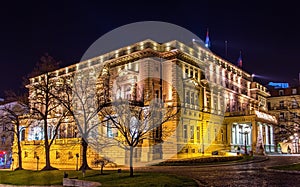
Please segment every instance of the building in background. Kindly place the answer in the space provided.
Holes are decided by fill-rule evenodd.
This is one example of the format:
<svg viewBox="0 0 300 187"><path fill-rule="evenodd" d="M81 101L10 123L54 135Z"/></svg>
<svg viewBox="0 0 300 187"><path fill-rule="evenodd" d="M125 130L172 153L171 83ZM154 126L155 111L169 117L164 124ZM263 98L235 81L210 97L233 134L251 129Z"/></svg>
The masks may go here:
<svg viewBox="0 0 300 187"><path fill-rule="evenodd" d="M12 148L14 139L14 135L13 131L14 125L8 118L6 118L7 113L6 109L11 109L18 104L15 102L11 102L9 103L2 103L0 106L0 153L0 168L9 168L11 167L12 159Z"/></svg>
<svg viewBox="0 0 300 187"><path fill-rule="evenodd" d="M296 86L294 87L287 87L282 88L282 87L270 89L270 93L271 95L268 99L268 106L269 112L277 117L279 121L276 127L276 143L279 144L282 152L285 153L289 152L288 147L290 148L290 153L300 153L299 147L300 125L300 86Z"/></svg>
<svg viewBox="0 0 300 187"><path fill-rule="evenodd" d="M278 122L273 115L268 114L267 107L267 98L269 94L264 86L254 81L251 75L242 69L216 55L207 48L202 41L188 45L175 40L161 44L151 40L146 40L121 48L91 59L54 71L53 82L57 77L69 75L71 80L76 73L88 69L100 69L98 76L99 82L99 94L108 100L114 97L145 102L150 99L160 99L167 105L175 102L181 105L181 118L163 124L173 133L166 136L167 132L156 130L151 133L154 138L145 139L140 145L135 154L135 162L144 162L172 158L184 158L215 154L232 154L250 152L261 154L265 152L274 152L274 125ZM78 158L73 155L82 155L82 149L80 143L80 136L75 125L70 122L61 127L51 150L51 160L53 167L64 168L74 168ZM36 162L36 156L39 154L41 169L43 164L42 134L43 130L41 126L35 125L26 130L22 145L24 161L24 168L36 167L30 163ZM111 146L99 151L90 148L88 152L88 162L92 165L93 160L100 156L110 157L115 162L122 165L128 164L127 151L120 148ZM100 131L108 138L113 138L119 133L113 133L108 126L99 126ZM30 84L35 84L43 79L43 74L30 79ZM34 95L34 90L29 90L30 95ZM104 63L105 69L101 68Z"/></svg>

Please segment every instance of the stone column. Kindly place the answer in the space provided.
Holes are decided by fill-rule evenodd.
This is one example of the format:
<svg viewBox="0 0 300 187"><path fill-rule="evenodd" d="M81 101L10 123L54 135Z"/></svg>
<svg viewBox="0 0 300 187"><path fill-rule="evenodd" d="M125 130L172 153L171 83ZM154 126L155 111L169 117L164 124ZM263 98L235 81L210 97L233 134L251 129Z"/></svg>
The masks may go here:
<svg viewBox="0 0 300 187"><path fill-rule="evenodd" d="M257 132L258 130L256 121L253 119L251 122L252 127L251 130L252 128L251 133L251 138L252 146L252 150L255 151L256 146L257 142L257 138L258 134Z"/></svg>
<svg viewBox="0 0 300 187"><path fill-rule="evenodd" d="M274 137L273 132L274 134L273 130L273 126L271 125L269 126L270 132L270 142L271 148L270 152L274 152L275 151L274 142Z"/></svg>
<svg viewBox="0 0 300 187"><path fill-rule="evenodd" d="M267 152L271 151L269 149L269 137L268 126L269 125L265 124L265 143L266 147L265 148Z"/></svg>
<svg viewBox="0 0 300 187"><path fill-rule="evenodd" d="M229 141L233 144L236 144L236 138L235 133L236 135L236 129L235 128L237 127L233 127L233 125L231 122L230 129L231 137L231 141Z"/></svg>
<svg viewBox="0 0 300 187"><path fill-rule="evenodd" d="M239 126L237 123L236 128L236 144L240 144L240 138L239 133L240 135Z"/></svg>
<svg viewBox="0 0 300 187"><path fill-rule="evenodd" d="M207 100L206 89L204 86L203 90L203 94L204 106L204 111L208 110L207 109Z"/></svg>

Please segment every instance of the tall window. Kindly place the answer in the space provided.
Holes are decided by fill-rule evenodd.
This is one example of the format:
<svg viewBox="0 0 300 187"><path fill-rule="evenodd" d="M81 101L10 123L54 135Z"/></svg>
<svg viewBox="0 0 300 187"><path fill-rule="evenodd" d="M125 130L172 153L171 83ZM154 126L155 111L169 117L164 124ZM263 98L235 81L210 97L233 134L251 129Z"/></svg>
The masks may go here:
<svg viewBox="0 0 300 187"><path fill-rule="evenodd" d="M184 125L183 128L183 137L186 141L187 137L187 125Z"/></svg>
<svg viewBox="0 0 300 187"><path fill-rule="evenodd" d="M197 142L200 143L200 128L201 127L197 126Z"/></svg>
<svg viewBox="0 0 300 187"><path fill-rule="evenodd" d="M221 141L224 142L224 133L222 128L221 131Z"/></svg>
<svg viewBox="0 0 300 187"><path fill-rule="evenodd" d="M23 141L25 140L25 129L23 128L22 127L20 140Z"/></svg>
<svg viewBox="0 0 300 187"><path fill-rule="evenodd" d="M191 104L195 105L193 104L195 104L194 101L194 93L192 91L191 96Z"/></svg>
<svg viewBox="0 0 300 187"><path fill-rule="evenodd" d="M279 104L280 109L283 109L284 107L284 101L280 101Z"/></svg>
<svg viewBox="0 0 300 187"><path fill-rule="evenodd" d="M194 126L192 126L194 125L190 126L190 138L192 143L194 143Z"/></svg>
<svg viewBox="0 0 300 187"><path fill-rule="evenodd" d="M111 122L109 120L107 123L107 137L112 138L113 138L113 134Z"/></svg>
<svg viewBox="0 0 300 187"><path fill-rule="evenodd" d="M190 103L190 92L188 91L186 91L186 101L184 102L189 103Z"/></svg>

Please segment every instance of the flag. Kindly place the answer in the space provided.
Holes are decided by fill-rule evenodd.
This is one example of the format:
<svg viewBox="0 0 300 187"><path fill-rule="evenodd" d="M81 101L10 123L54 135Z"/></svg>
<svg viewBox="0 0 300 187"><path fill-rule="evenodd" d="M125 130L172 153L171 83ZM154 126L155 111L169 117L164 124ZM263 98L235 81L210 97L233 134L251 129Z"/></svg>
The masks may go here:
<svg viewBox="0 0 300 187"><path fill-rule="evenodd" d="M206 38L205 42L205 46L208 48L210 48L211 44L210 45L209 35L209 31L207 28Z"/></svg>
<svg viewBox="0 0 300 187"><path fill-rule="evenodd" d="M237 66L241 68L242 68L242 55L240 50L240 55L237 62Z"/></svg>

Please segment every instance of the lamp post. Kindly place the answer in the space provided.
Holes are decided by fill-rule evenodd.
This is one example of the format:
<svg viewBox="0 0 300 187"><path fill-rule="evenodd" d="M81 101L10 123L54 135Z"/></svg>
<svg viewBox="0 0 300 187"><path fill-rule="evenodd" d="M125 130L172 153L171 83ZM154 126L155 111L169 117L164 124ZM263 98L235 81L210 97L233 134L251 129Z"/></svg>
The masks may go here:
<svg viewBox="0 0 300 187"><path fill-rule="evenodd" d="M245 155L248 155L247 148L247 140L248 138L247 137L250 132L250 130L249 126L245 126L244 129L244 131L239 133L246 135L245 136L244 139Z"/></svg>
<svg viewBox="0 0 300 187"><path fill-rule="evenodd" d="M76 153L76 171L78 171L78 161L79 155L80 154Z"/></svg>
<svg viewBox="0 0 300 187"><path fill-rule="evenodd" d="M37 162L37 172L38 170L39 160L39 156L36 156Z"/></svg>

